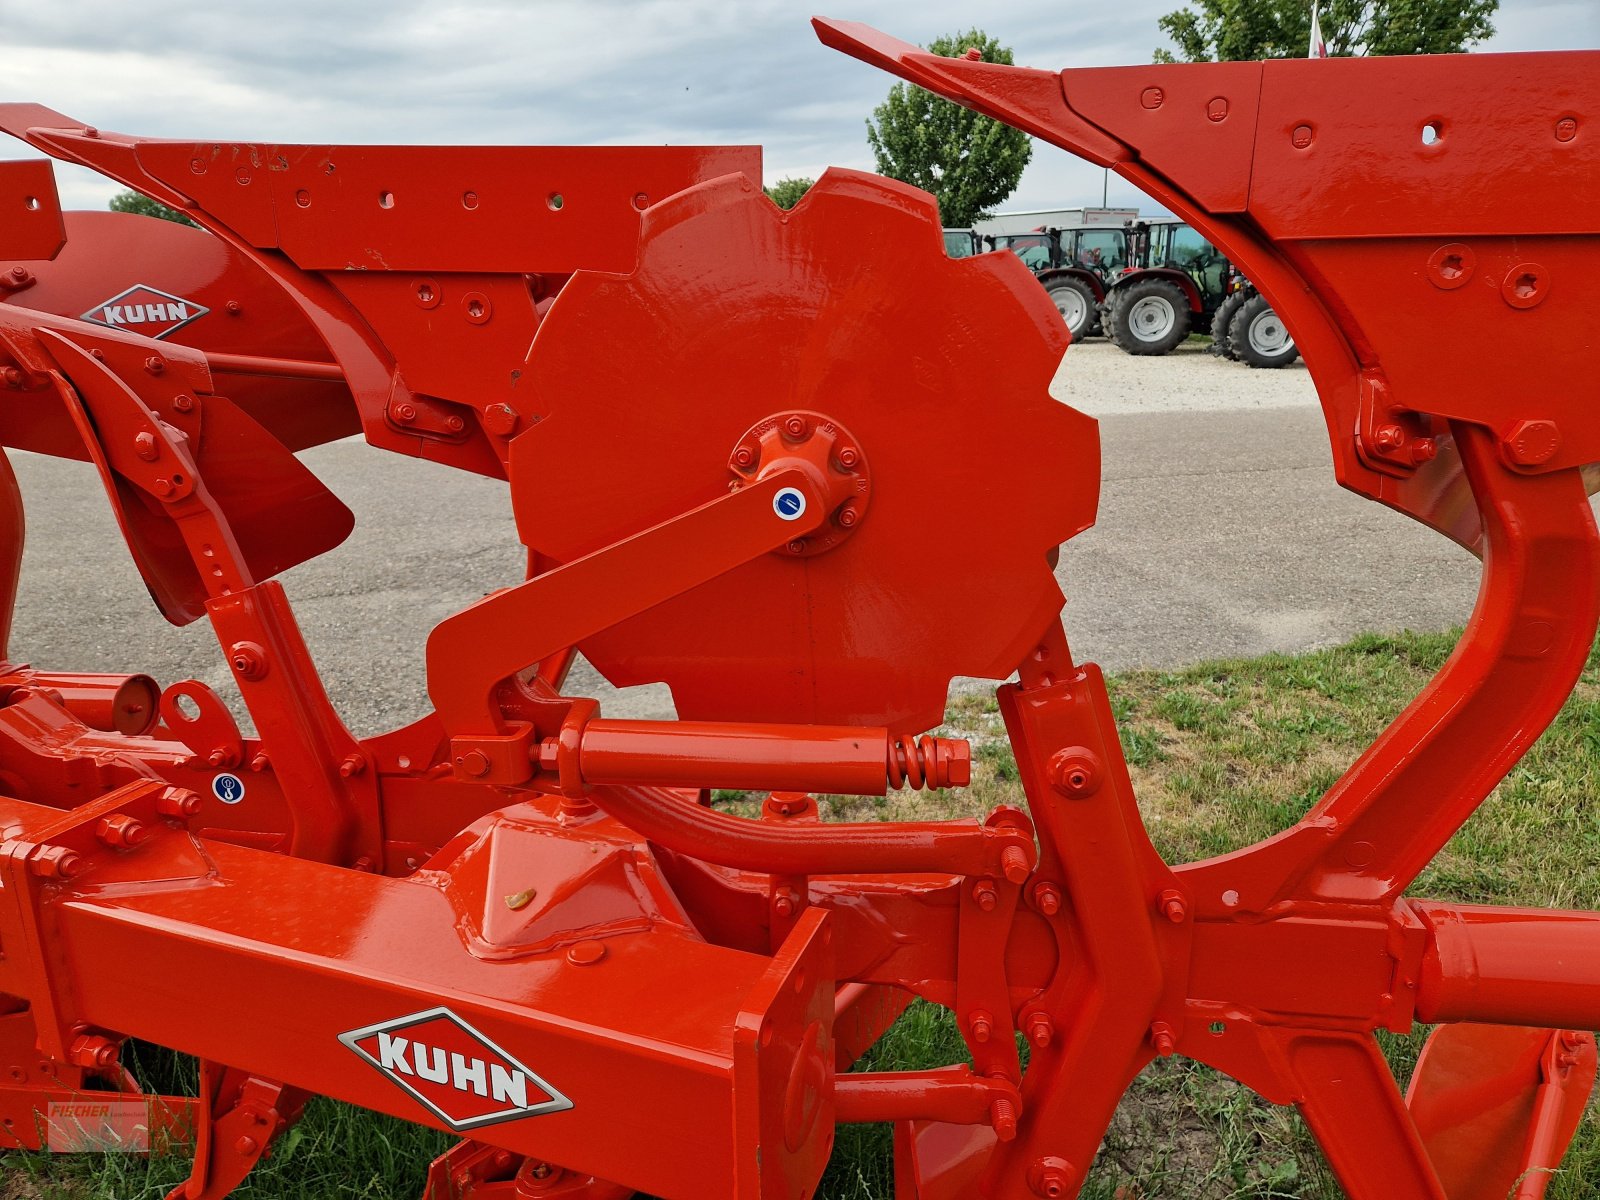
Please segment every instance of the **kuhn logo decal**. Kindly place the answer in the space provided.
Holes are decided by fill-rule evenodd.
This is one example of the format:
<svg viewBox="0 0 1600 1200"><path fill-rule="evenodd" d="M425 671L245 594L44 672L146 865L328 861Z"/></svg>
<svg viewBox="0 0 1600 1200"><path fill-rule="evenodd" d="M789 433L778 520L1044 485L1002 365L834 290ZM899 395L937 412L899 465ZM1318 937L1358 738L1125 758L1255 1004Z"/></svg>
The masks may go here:
<svg viewBox="0 0 1600 1200"><path fill-rule="evenodd" d="M416 1099L454 1131L461 1132L504 1121L571 1109L572 1101L446 1008L440 1007L340 1034L339 1040Z"/></svg>
<svg viewBox="0 0 1600 1200"><path fill-rule="evenodd" d="M82 313L80 319L108 327L121 329L155 339L163 338L210 312L207 307L140 283Z"/></svg>

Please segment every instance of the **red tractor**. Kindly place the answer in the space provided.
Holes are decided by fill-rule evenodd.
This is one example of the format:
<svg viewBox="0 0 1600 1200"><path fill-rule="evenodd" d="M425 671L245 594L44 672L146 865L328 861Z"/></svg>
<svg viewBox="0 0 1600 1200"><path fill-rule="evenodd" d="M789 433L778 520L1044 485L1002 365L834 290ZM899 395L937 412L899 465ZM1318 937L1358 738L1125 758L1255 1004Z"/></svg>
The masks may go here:
<svg viewBox="0 0 1600 1200"><path fill-rule="evenodd" d="M1127 226L1128 267L1116 276L1103 303L1102 321L1112 341L1130 355L1165 355L1182 343L1191 332L1206 333L1213 329L1213 316L1223 302L1231 270L1228 261L1214 245L1188 223L1172 218L1130 222Z"/></svg>
<svg viewBox="0 0 1600 1200"><path fill-rule="evenodd" d="M992 235L985 239L993 249L1010 249L1035 273L1060 312L1074 342L1102 333L1101 311L1113 279L1129 262L1129 233L1123 228L1104 225L1080 225L1067 227L1053 227L1021 233Z"/></svg>
<svg viewBox="0 0 1600 1200"><path fill-rule="evenodd" d="M1227 286L1227 294L1217 309L1212 321L1213 353L1229 361L1241 361L1254 368L1275 368L1289 365L1299 358L1299 351L1283 320L1249 280L1235 270Z"/></svg>

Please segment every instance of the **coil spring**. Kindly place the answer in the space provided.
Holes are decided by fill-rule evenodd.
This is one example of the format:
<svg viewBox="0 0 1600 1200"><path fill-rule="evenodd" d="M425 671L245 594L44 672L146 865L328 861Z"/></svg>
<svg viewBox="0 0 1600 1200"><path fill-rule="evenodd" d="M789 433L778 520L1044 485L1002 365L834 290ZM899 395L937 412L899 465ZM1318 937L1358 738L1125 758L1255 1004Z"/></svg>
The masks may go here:
<svg viewBox="0 0 1600 1200"><path fill-rule="evenodd" d="M951 787L951 765L956 756L952 748L958 744L946 739L929 736L897 735L890 738L888 746L887 771L890 787L898 789L908 786L915 791L926 787Z"/></svg>

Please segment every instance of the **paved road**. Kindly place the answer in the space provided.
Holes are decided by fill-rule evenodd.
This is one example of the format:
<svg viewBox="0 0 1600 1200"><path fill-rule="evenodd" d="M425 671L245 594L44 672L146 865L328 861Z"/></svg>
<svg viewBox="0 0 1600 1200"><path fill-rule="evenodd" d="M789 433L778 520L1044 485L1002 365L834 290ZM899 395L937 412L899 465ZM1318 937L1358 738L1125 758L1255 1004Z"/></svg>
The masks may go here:
<svg viewBox="0 0 1600 1200"><path fill-rule="evenodd" d="M1334 486L1325 435L1305 371L1254 372L1191 352L1163 360L1132 361L1101 342L1071 350L1057 391L1101 418L1106 472L1099 525L1066 547L1060 560L1069 629L1077 655L1114 668L1181 665L1208 657L1333 644L1365 629L1440 628L1463 621L1471 606L1478 564L1443 538ZM357 532L337 551L284 576L310 645L345 719L360 733L373 733L425 710L421 649L431 625L489 590L518 579L522 563L503 485L348 442L312 450L306 460L357 514ZM226 672L207 626L173 629L156 614L117 536L101 491L87 465L14 455L30 518L20 610L13 636L15 654L44 669L149 671L164 683L193 676L228 692ZM665 689L649 688L602 700L612 715L670 716Z"/></svg>

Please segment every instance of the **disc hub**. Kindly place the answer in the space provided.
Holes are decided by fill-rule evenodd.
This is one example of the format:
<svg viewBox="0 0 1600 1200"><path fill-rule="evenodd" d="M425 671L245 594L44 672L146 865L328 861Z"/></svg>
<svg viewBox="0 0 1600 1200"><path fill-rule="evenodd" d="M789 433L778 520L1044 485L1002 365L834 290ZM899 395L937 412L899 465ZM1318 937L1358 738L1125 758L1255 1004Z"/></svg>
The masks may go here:
<svg viewBox="0 0 1600 1200"><path fill-rule="evenodd" d="M736 490L776 472L797 469L806 473L822 493L831 515L828 522L809 535L791 540L778 554L793 557L811 557L832 550L855 532L866 514L871 495L871 479L866 456L858 441L843 425L816 411L792 411L771 415L752 425L737 441L728 459L733 478L730 487ZM806 498L796 489L783 489L774 497L774 510L784 520L797 520L805 515Z"/></svg>

